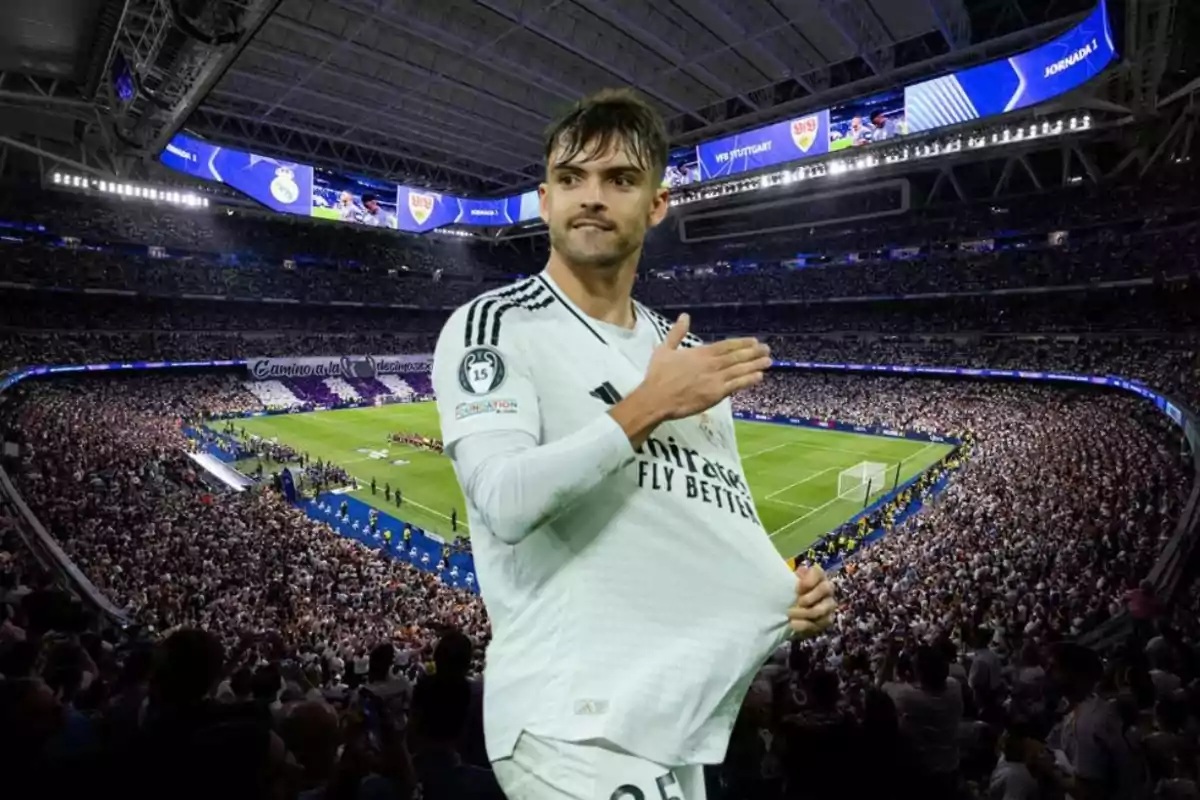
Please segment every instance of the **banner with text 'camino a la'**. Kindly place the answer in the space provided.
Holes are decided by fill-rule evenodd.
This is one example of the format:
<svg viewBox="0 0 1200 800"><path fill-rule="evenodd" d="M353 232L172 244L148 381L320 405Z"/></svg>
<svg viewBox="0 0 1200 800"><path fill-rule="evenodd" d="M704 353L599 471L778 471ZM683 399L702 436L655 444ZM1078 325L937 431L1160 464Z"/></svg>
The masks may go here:
<svg viewBox="0 0 1200 800"><path fill-rule="evenodd" d="M429 373L432 363L432 355L371 355L289 358L247 358L246 366L254 380L273 380L308 377L329 378L372 378L378 375L397 375L409 373Z"/></svg>

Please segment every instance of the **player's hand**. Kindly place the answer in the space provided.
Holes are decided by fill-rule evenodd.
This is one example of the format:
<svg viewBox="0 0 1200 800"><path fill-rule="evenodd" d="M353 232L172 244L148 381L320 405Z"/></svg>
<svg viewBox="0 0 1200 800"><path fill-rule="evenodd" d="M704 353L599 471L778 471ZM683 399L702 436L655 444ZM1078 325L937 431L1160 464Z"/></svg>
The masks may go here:
<svg viewBox="0 0 1200 800"><path fill-rule="evenodd" d="M793 635L798 638L809 638L817 635L825 630L832 624L837 608L833 587L820 565L809 568L802 567L797 570L796 604L788 611L789 624Z"/></svg>
<svg viewBox="0 0 1200 800"><path fill-rule="evenodd" d="M761 382L765 371L772 364L769 348L754 338L733 339L693 348L679 347L690 330L690 316L682 313L669 332L665 341L656 349L651 359L643 385L655 398L667 419L680 419L705 411L732 394Z"/></svg>

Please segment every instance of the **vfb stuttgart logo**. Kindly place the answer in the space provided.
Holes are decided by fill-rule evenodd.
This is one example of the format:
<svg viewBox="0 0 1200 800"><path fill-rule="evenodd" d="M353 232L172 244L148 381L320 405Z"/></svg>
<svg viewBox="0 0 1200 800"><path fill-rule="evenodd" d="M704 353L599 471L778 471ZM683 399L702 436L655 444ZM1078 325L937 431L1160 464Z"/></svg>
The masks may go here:
<svg viewBox="0 0 1200 800"><path fill-rule="evenodd" d="M807 153L815 142L819 128L819 118L815 115L810 115L792 121L790 130L793 141L802 152Z"/></svg>
<svg viewBox="0 0 1200 800"><path fill-rule="evenodd" d="M419 193L410 191L408 195L408 207L411 215L418 225L424 224L429 218L433 212L435 201L435 196L431 194Z"/></svg>

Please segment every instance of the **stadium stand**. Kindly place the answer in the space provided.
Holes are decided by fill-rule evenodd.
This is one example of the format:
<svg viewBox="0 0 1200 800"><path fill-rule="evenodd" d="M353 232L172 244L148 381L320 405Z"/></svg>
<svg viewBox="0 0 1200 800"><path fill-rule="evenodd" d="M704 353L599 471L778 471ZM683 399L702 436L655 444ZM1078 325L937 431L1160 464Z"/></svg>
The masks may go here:
<svg viewBox="0 0 1200 800"><path fill-rule="evenodd" d="M869 195L831 196L817 205L818 225L687 244L670 223L649 235L635 296L668 315L687 309L703 337L749 334L765 338L780 364L734 403L741 414L957 443L926 470L880 496L870 488L892 465L866 459L846 491L864 510L790 557L833 571L842 610L827 636L782 646L758 674L740 710L724 763L707 769L709 800L892 798L1139 800L1200 797L1200 450L1200 163L1162 138L1166 112L1155 105L1130 135L1124 113L1086 153L1107 156L1113 176L1070 181L1074 139L1052 152L1063 185L1041 184L1025 150L1005 164L1034 183L1011 191L989 172L986 190L886 216ZM429 375L421 369L247 376L244 359L428 355L450 308L545 263L546 236L405 235L248 210L249 202L178 207L110 193L55 191L44 176L0 190L0 739L0 796L238 798L502 800L484 752L480 678L492 627L472 581L455 582L442 567L472 564L469 539L444 543L405 523L400 487L370 485L396 508L378 531L378 511L350 494L363 472L308 457L301 447L236 430L250 418L320 420L301 412L421 401L433 396ZM485 144L494 133L537 144L532 130L493 121L469 142L498 165L447 157L450 170L491 194L536 179L508 144ZM291 119L287 137L307 134L285 96L324 94L320 67L303 80L266 72L277 108L255 107L256 124ZM761 178L739 185L674 187L676 208L728 198L735 208ZM878 78L875 44L860 42L858 64L830 65L824 83ZM384 448L413 437L435 458L442 442L399 428L360 452L363 464L392 460ZM199 464L198 455L229 469L240 463L249 490L231 491ZM689 56L664 60L685 81L714 69ZM371 108L420 143L420 125L400 126L400 105ZM341 138L371 138L370 120L340 120ZM406 92L402 103L437 114L437 96ZM438 157L422 148L422 159L388 164L393 177ZM256 43L248 50L306 63L298 53ZM1127 19L1173 20L1134 2ZM682 115L686 127L720 115L705 107ZM263 473L295 465L296 487ZM822 13L848 13L863 2L821 3ZM122 369L133 362L185 362L177 368ZM1145 138L1123 161L1115 141ZM395 27L384 3L367 19ZM1004 380L954 371L1012 370ZM6 70L0 106L18 89ZM44 365L74 368L53 375L24 372ZM37 102L73 107L47 89ZM917 39L888 55L913 59ZM936 178L948 198L954 169ZM756 37L756 58L778 60ZM530 86L558 83L540 71ZM787 207L762 212L790 221Z"/></svg>
<svg viewBox="0 0 1200 800"><path fill-rule="evenodd" d="M846 610L835 637L782 652L751 691L717 782L751 797L774 797L787 786L843 784L861 750L888 754L889 780L903 780L907 746L917 761L952 752L958 775L981 790L1044 768L1013 742L1049 737L1056 694L1046 672L1067 655L1040 645L1086 633L1123 614L1183 515L1193 476L1167 420L1137 400L1095 390L914 378L870 377L782 371L738 401L747 410L910 430L971 432L970 455L813 547L802 559L847 561L837 580ZM250 382L209 374L178 378L83 378L19 384L5 395L5 426L21 449L11 477L31 510L80 570L138 626L52 646L43 672L96 752L104 752L123 699L145 691L146 667L136 667L149 642L161 636L182 653L206 653L219 699L255 698L254 681L285 687L273 702L291 709L279 724L301 725L302 699L336 699L366 680L375 644L394 641L411 669L430 658L447 625L469 634L477 663L489 635L479 600L401 561L381 557L304 516L270 491L226 496L203 483L187 458L180 420L300 402L333 404L348 394L429 392L425 376ZM785 360L1033 369L1130 376L1191 403L1200 400L1190 228L1151 234L1181 257L1141 261L1145 246L1080 248L1069 259L1113 279L1151 278L1149 286L1076 288L1064 293L803 305L800 314L759 306L715 310L700 318L717 330L771 332L775 356ZM4 364L103 362L118 358L200 359L237 356L430 350L430 337L396 338L411 323L364 309L225 306L211 301L20 293L3 340ZM1146 716L1140 728L1155 745L1135 758L1160 782L1196 778L1185 755L1189 681L1195 676L1190 587L1145 650L1111 655L1100 691ZM961 289L1030 287L1074 280L1057 253L950 265L936 259L887 266L907 290L935 286L952 274ZM750 298L811 287L830 296L886 274L883 265L828 265L790 277L732 276L684 281L649 284L660 300L728 292ZM13 642L51 628L94 625L88 606L59 597L75 621L46 623L37 598L59 594L27 556L15 555L3 565L9 588L5 630ZM911 731L907 709L946 695L926 672L947 672L967 705L946 705L937 733ZM34 673L18 649L5 651L5 676ZM920 494L931 507L894 525L902 506ZM879 527L888 532L873 548L860 543ZM931 486L947 474L950 487L934 498ZM13 709L30 700L11 684ZM1018 727L1012 709L1029 712ZM11 518L5 542L15 548ZM989 756L1002 743L1000 766ZM1179 267L1167 277L1157 264Z"/></svg>

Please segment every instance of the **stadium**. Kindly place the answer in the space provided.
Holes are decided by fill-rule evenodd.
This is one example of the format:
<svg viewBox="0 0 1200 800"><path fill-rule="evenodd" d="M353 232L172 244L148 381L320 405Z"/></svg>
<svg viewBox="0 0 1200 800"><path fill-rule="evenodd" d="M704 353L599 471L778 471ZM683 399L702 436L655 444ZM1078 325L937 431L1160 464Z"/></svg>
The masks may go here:
<svg viewBox="0 0 1200 800"><path fill-rule="evenodd" d="M633 297L670 319L686 311L704 341L751 335L770 345L773 363L760 384L732 396L736 442L753 512L713 479L689 483L719 526L729 514L751 513L792 570L821 566L838 591L839 615L823 636L782 644L747 684L723 762L704 765L705 795L716 800L849 797L1164 798L1200 796L1200 482L1200 195L1196 192L1200 6L1173 0L670 0L569 0L554 2L367 0L14 0L0 15L0 243L0 714L4 796L72 796L83 791L186 796L504 798L484 748L481 676L493 634L476 569L468 504L445 443L432 378L436 337L456 307L543 270L552 251L539 206L547 127L586 94L629 86L664 118L671 147L663 182L671 210L644 243ZM678 479L667 451L637 479L652 486Z"/></svg>

